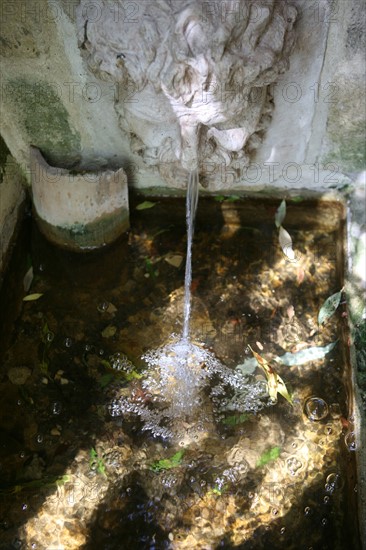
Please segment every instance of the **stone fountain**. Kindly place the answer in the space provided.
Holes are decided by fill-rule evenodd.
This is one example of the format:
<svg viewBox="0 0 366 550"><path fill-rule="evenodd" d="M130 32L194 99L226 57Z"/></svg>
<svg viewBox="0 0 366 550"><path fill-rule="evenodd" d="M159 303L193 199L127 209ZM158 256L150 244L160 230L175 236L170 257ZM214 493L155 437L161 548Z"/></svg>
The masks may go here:
<svg viewBox="0 0 366 550"><path fill-rule="evenodd" d="M78 9L79 43L89 66L98 77L116 84L117 95L115 107L119 116L119 124L132 150L151 171L157 170L168 185L186 187L186 172L200 165L200 178L203 185L217 188L220 184L216 167L222 164L229 169L234 169L237 162L247 165L269 124L274 106L270 86L288 68L290 55L295 41L294 25L297 11L291 3L283 0L235 2L173 1L163 0L146 4L142 18L134 24L133 15L127 16L131 3L123 0L113 3L113 8L107 0L99 3L98 18L88 10L88 0L83 0Z"/></svg>

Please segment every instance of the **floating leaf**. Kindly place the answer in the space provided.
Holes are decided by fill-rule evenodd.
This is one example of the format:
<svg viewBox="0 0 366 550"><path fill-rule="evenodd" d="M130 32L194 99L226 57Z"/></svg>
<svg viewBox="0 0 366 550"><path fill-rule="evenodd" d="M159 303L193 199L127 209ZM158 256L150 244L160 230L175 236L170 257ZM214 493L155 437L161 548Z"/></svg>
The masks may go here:
<svg viewBox="0 0 366 550"><path fill-rule="evenodd" d="M326 322L334 313L340 304L343 288L338 292L337 292L326 299L319 311L318 318L318 324L320 325Z"/></svg>
<svg viewBox="0 0 366 550"><path fill-rule="evenodd" d="M261 467L267 464L272 461L276 460L279 456L281 452L281 448L278 446L276 446L266 451L261 455L256 464L256 467Z"/></svg>
<svg viewBox="0 0 366 550"><path fill-rule="evenodd" d="M275 224L277 228L280 228L285 218L286 214L286 202L287 201L283 200L282 201L276 212L275 217Z"/></svg>
<svg viewBox="0 0 366 550"><path fill-rule="evenodd" d="M158 472L164 470L175 468L181 464L184 453L183 449L182 451L179 451L173 455L170 459L164 459L154 462L150 467L152 471Z"/></svg>
<svg viewBox="0 0 366 550"><path fill-rule="evenodd" d="M143 201L143 202L139 204L136 206L136 210L140 210L140 211L144 210L149 209L155 206L157 203L149 201Z"/></svg>
<svg viewBox="0 0 366 550"><path fill-rule="evenodd" d="M43 293L33 293L35 294L30 294L24 297L23 300L24 301L33 301L38 300L42 295L43 297Z"/></svg>
<svg viewBox="0 0 366 550"><path fill-rule="evenodd" d="M277 395L278 393L284 397L292 406L293 402L289 393L283 380L282 379L265 359L257 353L249 346L255 358L264 371L267 379L268 392L270 397L273 402L277 402Z"/></svg>
<svg viewBox="0 0 366 550"><path fill-rule="evenodd" d="M296 203L301 202L305 199L304 198L300 196L295 196L297 197L293 197L292 196L291 201Z"/></svg>
<svg viewBox="0 0 366 550"><path fill-rule="evenodd" d="M315 361L321 359L334 348L337 342L337 341L327 345L323 347L311 347L300 351L295 353L288 352L283 355L279 357L274 357L275 361L284 365L289 366L296 366L304 364L310 361Z"/></svg>
<svg viewBox="0 0 366 550"><path fill-rule="evenodd" d="M289 233L281 226L280 225L279 232L279 242L285 256L291 261L295 261L296 257L292 247L292 239Z"/></svg>
<svg viewBox="0 0 366 550"><path fill-rule="evenodd" d="M102 332L101 334L103 338L109 338L113 337L116 333L117 331L117 327L113 325L108 325Z"/></svg>

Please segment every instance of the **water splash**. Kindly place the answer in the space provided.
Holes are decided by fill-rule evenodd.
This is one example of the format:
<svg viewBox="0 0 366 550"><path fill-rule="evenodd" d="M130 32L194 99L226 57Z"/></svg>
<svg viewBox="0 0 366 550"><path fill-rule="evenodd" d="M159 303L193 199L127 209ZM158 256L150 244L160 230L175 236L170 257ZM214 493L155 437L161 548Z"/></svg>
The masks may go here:
<svg viewBox="0 0 366 550"><path fill-rule="evenodd" d="M124 395L112 402L108 410L112 416L139 416L142 422L142 431L151 431L154 436L165 438L177 437L182 441L189 441L193 419L196 426L203 426L220 420L226 411L250 412L255 413L269 404L267 386L264 382L257 381L251 374L245 375L239 370L234 371L228 368L200 344L191 342L190 333L192 265L192 246L199 191L198 169L190 172L186 200L187 244L184 297L184 315L182 336L178 339L174 334L167 344L147 353L142 357L148 365L137 388L128 396ZM127 368L119 360L111 364L115 368Z"/></svg>
<svg viewBox="0 0 366 550"><path fill-rule="evenodd" d="M180 338L147 353L142 357L150 367L143 373L140 390L134 395L114 400L109 408L111 416L138 415L143 422L142 431L149 430L154 436L166 438L183 436L177 433L177 422L186 424L188 430L191 420L212 423L214 419L219 422L224 411L257 412L269 403L266 385L256 380L252 375L244 376L238 371L234 371L226 367L210 352L199 345Z"/></svg>
<svg viewBox="0 0 366 550"><path fill-rule="evenodd" d="M188 340L189 334L189 328L191 308L191 293L192 271L192 246L194 231L194 225L197 208L199 192L199 179L198 170L190 171L186 200L186 212L187 234L187 247L185 273L184 309L183 340Z"/></svg>

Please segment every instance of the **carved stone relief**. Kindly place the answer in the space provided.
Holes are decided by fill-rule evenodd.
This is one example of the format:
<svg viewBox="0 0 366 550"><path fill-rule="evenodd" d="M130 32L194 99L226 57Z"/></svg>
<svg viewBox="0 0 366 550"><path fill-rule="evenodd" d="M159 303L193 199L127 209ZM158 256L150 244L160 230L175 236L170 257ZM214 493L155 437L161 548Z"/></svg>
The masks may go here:
<svg viewBox="0 0 366 550"><path fill-rule="evenodd" d="M113 82L115 86L115 107L119 117L119 123L129 142L132 155L152 170L158 170L169 186L180 187L186 184L186 172L199 166L201 173L201 183L217 188L217 170L219 166L234 167L238 160L246 166L270 122L273 104L269 86L287 69L295 38L294 25L297 13L295 7L285 0L255 0L214 2L183 0L156 0L152 2L136 2L100 0L92 3L98 8L91 12L89 0L81 0L78 10L79 45L89 66L98 77ZM136 7L136 13L131 13L131 5Z"/></svg>

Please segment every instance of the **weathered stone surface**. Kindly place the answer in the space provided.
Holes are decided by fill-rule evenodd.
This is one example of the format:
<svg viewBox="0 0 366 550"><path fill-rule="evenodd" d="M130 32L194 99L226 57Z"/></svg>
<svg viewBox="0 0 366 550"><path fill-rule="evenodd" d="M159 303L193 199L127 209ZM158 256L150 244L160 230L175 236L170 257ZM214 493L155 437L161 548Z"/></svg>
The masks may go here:
<svg viewBox="0 0 366 550"><path fill-rule="evenodd" d="M0 225L1 229L0 234L0 283L2 273L4 269L8 250L22 211L22 206L25 200L25 193L24 188L25 180L16 161L10 154L4 142L0 136Z"/></svg>
<svg viewBox="0 0 366 550"><path fill-rule="evenodd" d="M76 250L87 250L100 247L110 243L125 231L129 225L127 178L122 168L117 171L74 173L62 168L56 168L49 166L36 148L31 147L32 191L34 206L38 223L44 234L52 241L64 247Z"/></svg>
<svg viewBox="0 0 366 550"><path fill-rule="evenodd" d="M295 35L293 27L297 11L290 3L272 0L263 4L254 0L234 6L204 2L148 3L142 11L136 3L137 11L134 20L129 12L131 4L123 0L114 3L113 8L105 1L97 2L99 13L98 19L88 11L88 0L83 0L78 11L79 44L87 53L87 62L99 77L109 79L118 84L121 92L116 101L120 124L131 145L132 152L141 157L146 166L164 167L164 176L170 185L184 186L185 179L177 181L176 169L180 164L187 172L198 165L201 158L208 164L230 166L240 159L245 165L249 164L250 154L260 143L260 135L268 126L273 106L269 85L287 69Z"/></svg>

